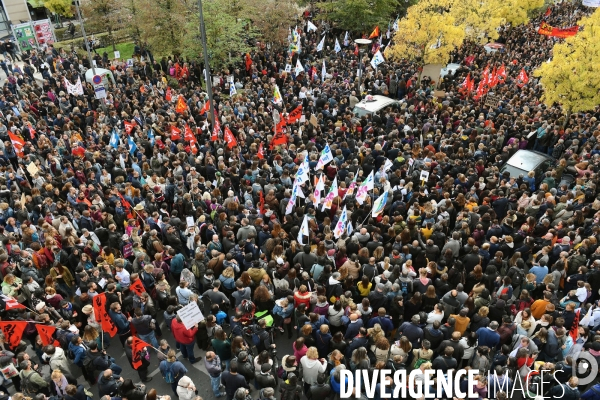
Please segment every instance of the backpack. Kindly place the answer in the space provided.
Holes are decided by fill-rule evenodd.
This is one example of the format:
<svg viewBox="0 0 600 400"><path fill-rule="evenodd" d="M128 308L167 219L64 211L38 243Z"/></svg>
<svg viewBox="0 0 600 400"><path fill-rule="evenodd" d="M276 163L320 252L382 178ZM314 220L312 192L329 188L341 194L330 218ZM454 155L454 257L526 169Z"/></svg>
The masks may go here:
<svg viewBox="0 0 600 400"><path fill-rule="evenodd" d="M32 375L38 373L34 370L31 374L27 375L27 377L24 373L23 376L21 384L21 389L22 393L31 396L35 396L39 390L39 389L36 384L31 382L30 380Z"/></svg>
<svg viewBox="0 0 600 400"><path fill-rule="evenodd" d="M68 354L69 342L69 332L62 330L57 330L56 332L56 336L61 348L66 349Z"/></svg>
<svg viewBox="0 0 600 400"><path fill-rule="evenodd" d="M413 369L417 369L423 364L427 362L429 362L431 361L420 357L420 349L418 353L419 356L415 361L413 365Z"/></svg>
<svg viewBox="0 0 600 400"><path fill-rule="evenodd" d="M88 355L83 361L83 366L85 370L93 376L93 372L96 370L96 366L94 364L95 358L91 357Z"/></svg>
<svg viewBox="0 0 600 400"><path fill-rule="evenodd" d="M175 382L175 378L173 374L172 369L173 364L171 364L167 369L165 372L164 377L165 382L170 384Z"/></svg>
<svg viewBox="0 0 600 400"><path fill-rule="evenodd" d="M511 277L513 287L517 287L521 285L523 279L523 275L522 271L518 268L514 266L509 269L509 271L508 276ZM512 275L511 273L512 270Z"/></svg>
<svg viewBox="0 0 600 400"><path fill-rule="evenodd" d="M38 269L45 269L49 268L49 264L48 259L45 254L44 254L40 252L35 252L37 253L33 253L34 259L34 263Z"/></svg>
<svg viewBox="0 0 600 400"><path fill-rule="evenodd" d="M73 360L75 359L75 355L72 349L69 348L67 351L67 357L69 360Z"/></svg>
<svg viewBox="0 0 600 400"><path fill-rule="evenodd" d="M408 295L409 287L409 282L405 281L401 281L401 292L404 298L406 298Z"/></svg>
<svg viewBox="0 0 600 400"><path fill-rule="evenodd" d="M253 333L252 336L252 342L254 346L259 346L261 342L259 335L257 333Z"/></svg>

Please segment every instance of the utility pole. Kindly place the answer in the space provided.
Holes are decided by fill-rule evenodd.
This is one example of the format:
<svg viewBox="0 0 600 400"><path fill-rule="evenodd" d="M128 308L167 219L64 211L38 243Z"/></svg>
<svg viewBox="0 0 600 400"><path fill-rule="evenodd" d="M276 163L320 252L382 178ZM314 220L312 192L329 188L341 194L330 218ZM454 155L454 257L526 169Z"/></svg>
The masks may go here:
<svg viewBox="0 0 600 400"><path fill-rule="evenodd" d="M203 9L202 0L198 0L201 40L203 50L204 62L205 78L207 90L209 98L209 110L212 122L211 127L214 130L216 118L214 105L212 87L212 79L210 71L209 62L209 58L204 17L203 16Z"/></svg>
<svg viewBox="0 0 600 400"><path fill-rule="evenodd" d="M359 67L358 82L359 80L358 97L359 101L360 101L362 94L361 88L362 84L362 76L363 72L362 67L362 62L361 45L368 45L372 43L372 40L368 39L364 39L360 38L361 39L355 39L354 41L357 46L358 46L359 54Z"/></svg>
<svg viewBox="0 0 600 400"><path fill-rule="evenodd" d="M90 45L87 39L87 35L86 34L85 29L80 10L79 4L79 0L75 0L75 4L78 18L80 25L83 38L86 48L89 62L93 72L94 76L96 75L96 71L94 65L90 49ZM85 81L85 76L84 79Z"/></svg>

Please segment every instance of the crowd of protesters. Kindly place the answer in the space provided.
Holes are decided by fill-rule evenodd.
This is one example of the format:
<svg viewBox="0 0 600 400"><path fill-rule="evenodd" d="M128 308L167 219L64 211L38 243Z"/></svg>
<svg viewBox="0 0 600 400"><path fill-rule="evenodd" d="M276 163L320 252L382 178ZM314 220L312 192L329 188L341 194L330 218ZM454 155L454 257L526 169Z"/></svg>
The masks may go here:
<svg viewBox="0 0 600 400"><path fill-rule="evenodd" d="M69 95L63 79L83 81L87 61L53 48L21 55L26 64L22 70L6 58L1 66L8 74L0 100L0 221L2 292L2 321L30 321L19 343L0 336L0 390L14 398L89 400L96 389L100 399L154 400L160 398L199 399L191 364L204 362L214 396L230 399L338 399L341 370L453 370L470 367L481 372L474 384L480 398L507 398L505 383L525 382L527 389L547 378L539 370L556 372L559 381L544 382L544 396L569 399L600 399L600 386L578 385L577 362L584 354L600 361L600 245L600 202L597 191L600 156L600 108L568 115L558 105L546 106L540 101L543 90L531 72L550 57L554 39L535 32L542 18L552 26L569 27L590 10L578 3L562 2L526 25L503 28L500 35L501 50L493 52L470 42L451 54L459 69L439 82L423 76L414 63L389 61L373 69L369 64L371 50L356 52L352 43L336 53L331 45L317 53L320 32L307 32L306 21L299 21L300 52L289 53L289 48L259 47L230 70L217 71L213 98L222 131L229 128L237 143L214 137L202 82L202 63L178 58L153 59L148 52L131 67L111 65L116 82L105 101L95 100L92 85L84 85L84 96ZM519 149L542 151L555 159L542 176L500 174L501 167ZM484 69L505 66L507 78L492 90L501 100L495 107L461 89L467 74L479 81ZM368 95L385 95L399 100L398 105L370 115L354 116L353 107ZM107 313L118 329L112 338L98 323L91 300L105 292ZM176 311L195 301L206 314L205 320L188 330ZM304 193L287 213L297 171L308 154L311 178L298 188ZM160 396L146 384L156 355L161 375L174 392ZM260 319L249 338L240 326L250 300L255 313L267 311L273 322ZM139 361L138 379L124 379L114 357L123 347L131 365ZM364 202L357 202L353 181L359 185L373 172L375 183ZM276 124L300 105L304 116L276 134ZM43 345L35 324L55 326L54 344ZM390 194L382 214L371 216L373 200L386 191ZM328 144L334 157L321 171L315 169L322 150ZM333 232L345 206L349 222L339 238ZM335 178L339 186L329 209L321 205ZM274 338L280 335L294 340L291 348L276 348ZM134 354L132 333L151 346ZM316 177L326 180L318 205L314 195ZM515 79L523 68L531 78L522 88ZM304 66L302 74L284 72L287 64ZM310 234L298 236L306 215ZM362 87L355 74L363 56ZM41 364L50 364L51 377L39 372ZM187 103L184 112L174 112L180 98ZM97 56L96 65L109 67L109 59ZM144 286L143 294L130 289L138 280ZM282 357L278 368L273 368L276 349ZM9 307L11 297L28 308ZM275 84L283 101L273 102ZM165 337L172 335L177 347L171 348ZM35 81L35 70L42 72L43 82ZM230 98L229 84L235 85L237 94ZM173 127L181 131L180 139L172 136ZM488 370L499 375L488 383ZM82 373L89 385L76 383Z"/></svg>

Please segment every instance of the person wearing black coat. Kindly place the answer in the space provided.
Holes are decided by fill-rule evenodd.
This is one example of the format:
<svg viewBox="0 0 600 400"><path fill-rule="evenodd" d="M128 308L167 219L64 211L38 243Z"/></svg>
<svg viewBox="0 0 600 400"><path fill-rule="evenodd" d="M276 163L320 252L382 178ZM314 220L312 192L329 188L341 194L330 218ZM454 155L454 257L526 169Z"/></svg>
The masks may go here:
<svg viewBox="0 0 600 400"><path fill-rule="evenodd" d="M66 393L66 395L62 398L65 400L87 400L87 396L85 393L85 389L83 385L73 385L73 387L71 387L67 388Z"/></svg>
<svg viewBox="0 0 600 400"><path fill-rule="evenodd" d="M137 369L137 371L141 381L145 383L150 381L153 379L150 377L148 377L148 367L150 366L150 362L146 357L148 354L147 349L143 349L138 355L142 362L142 364ZM129 337L126 342L125 349L125 354L131 365L133 367L133 351L132 347L133 337Z"/></svg>
<svg viewBox="0 0 600 400"><path fill-rule="evenodd" d="M271 373L271 364L267 363L261 364L261 370L255 372L255 381L257 389L261 389L269 387L274 388L276 387L276 382L274 377Z"/></svg>
<svg viewBox="0 0 600 400"><path fill-rule="evenodd" d="M303 388L298 382L298 378L296 373L288 373L287 378L281 383L280 387L280 391L281 395L280 400L301 400L303 393ZM321 399L325 400L325 398L319 397L315 399Z"/></svg>
<svg viewBox="0 0 600 400"><path fill-rule="evenodd" d="M328 400L332 396L333 392L331 387L328 382L328 376L324 373L319 373L317 377L317 383L310 387L310 399L317 399Z"/></svg>
<svg viewBox="0 0 600 400"><path fill-rule="evenodd" d="M98 388L99 398L102 398L104 396L116 397L119 392L119 389L122 384L124 379L118 375L114 374L112 370L108 369L103 372L101 372L98 381Z"/></svg>

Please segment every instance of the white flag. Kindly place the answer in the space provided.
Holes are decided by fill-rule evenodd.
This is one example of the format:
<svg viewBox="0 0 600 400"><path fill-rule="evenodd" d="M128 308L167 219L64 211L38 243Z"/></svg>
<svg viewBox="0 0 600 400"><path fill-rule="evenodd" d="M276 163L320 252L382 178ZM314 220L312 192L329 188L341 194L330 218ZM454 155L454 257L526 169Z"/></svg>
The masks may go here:
<svg viewBox="0 0 600 400"><path fill-rule="evenodd" d="M349 36L348 31L346 31L344 39L344 46L348 47L347 46L349 45Z"/></svg>
<svg viewBox="0 0 600 400"><path fill-rule="evenodd" d="M299 188L297 182L295 182L294 185L289 201L286 207L285 215L287 215L291 213L295 205Z"/></svg>
<svg viewBox="0 0 600 400"><path fill-rule="evenodd" d="M83 89L80 78L78 78L78 80L76 84L70 84L70 82L65 77L64 79L65 87L68 93L74 95L78 96L79 95L83 95Z"/></svg>
<svg viewBox="0 0 600 400"><path fill-rule="evenodd" d="M296 174L296 179L295 184L299 185L309 180L309 166L308 155L306 155L304 161L299 167Z"/></svg>
<svg viewBox="0 0 600 400"><path fill-rule="evenodd" d="M315 201L314 202L315 206L319 204L321 200L321 193L324 189L325 188L324 184L324 180L325 180L324 176L320 176L322 177L319 177L317 183L315 187L314 194Z"/></svg>
<svg viewBox="0 0 600 400"><path fill-rule="evenodd" d="M298 242L300 245L304 245L303 240L304 236L310 237L309 236L308 218L307 214L305 214L304 219L299 232L298 237Z"/></svg>
<svg viewBox="0 0 600 400"><path fill-rule="evenodd" d="M392 27L393 30L396 31L398 30L398 24L399 18L397 18L393 24Z"/></svg>
<svg viewBox="0 0 600 400"><path fill-rule="evenodd" d="M344 208L336 225L333 232L336 239L337 239L344 234L346 230L347 218L347 210L345 205Z"/></svg>
<svg viewBox="0 0 600 400"><path fill-rule="evenodd" d="M351 221L348 221L347 228L347 235L350 236L352 234L353 230L352 224Z"/></svg>
<svg viewBox="0 0 600 400"><path fill-rule="evenodd" d="M376 69L378 65L385 62L385 60L380 50L378 50L373 57L371 61L371 65Z"/></svg>
<svg viewBox="0 0 600 400"><path fill-rule="evenodd" d="M386 172L393 166L393 162L391 160L387 159L386 160L383 171Z"/></svg>
<svg viewBox="0 0 600 400"><path fill-rule="evenodd" d="M378 199L377 198L373 204L372 211L372 217L375 218L383 212L388 199L388 193L386 190Z"/></svg>
<svg viewBox="0 0 600 400"><path fill-rule="evenodd" d="M356 193L356 199L358 203L362 205L366 198L369 190L373 190L374 186L374 175L372 170L371 172L367 178L363 182L359 187Z"/></svg>
<svg viewBox="0 0 600 400"><path fill-rule="evenodd" d="M326 69L325 60L323 60L322 73L322 80L323 82L326 78Z"/></svg>
<svg viewBox="0 0 600 400"><path fill-rule="evenodd" d="M326 209L330 209L332 205L334 199L338 194L338 188L337 177L336 177L333 182L331 186L330 190L326 197L322 207L322 211Z"/></svg>
<svg viewBox="0 0 600 400"><path fill-rule="evenodd" d="M336 53L338 53L342 50L338 40L336 37L335 45L334 49Z"/></svg>
<svg viewBox="0 0 600 400"><path fill-rule="evenodd" d="M230 97L232 97L237 94L237 91L234 83L231 83L230 86Z"/></svg>
<svg viewBox="0 0 600 400"><path fill-rule="evenodd" d="M307 24L307 31L309 32L313 31L317 31L317 26L315 25L310 21L308 21Z"/></svg>
<svg viewBox="0 0 600 400"><path fill-rule="evenodd" d="M296 77L305 71L304 68L301 63L299 59L297 59L296 68L295 66L295 71Z"/></svg>
<svg viewBox="0 0 600 400"><path fill-rule="evenodd" d="M319 159L317 164L315 168L316 170L321 169L326 165L333 160L333 156L329 146L328 143L322 151Z"/></svg>
<svg viewBox="0 0 600 400"><path fill-rule="evenodd" d="M325 41L325 36L323 36L322 40L321 40L316 49L319 52L323 50Z"/></svg>

